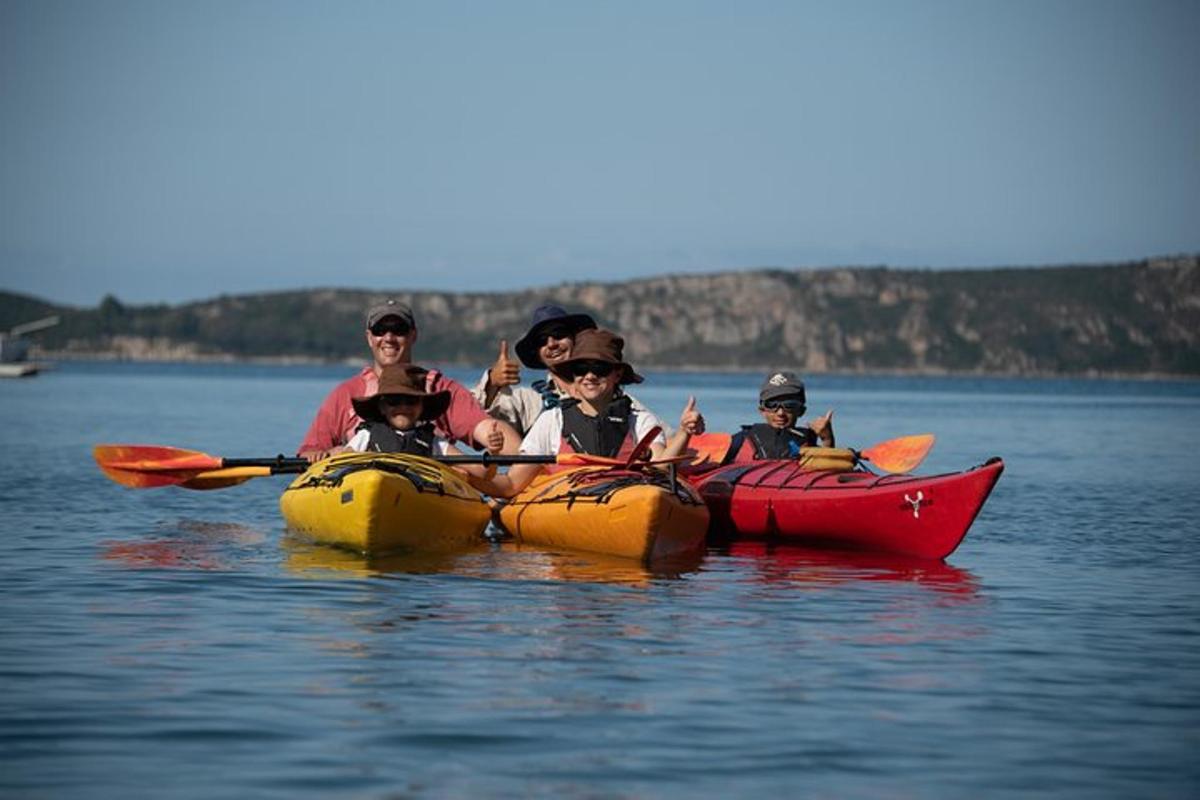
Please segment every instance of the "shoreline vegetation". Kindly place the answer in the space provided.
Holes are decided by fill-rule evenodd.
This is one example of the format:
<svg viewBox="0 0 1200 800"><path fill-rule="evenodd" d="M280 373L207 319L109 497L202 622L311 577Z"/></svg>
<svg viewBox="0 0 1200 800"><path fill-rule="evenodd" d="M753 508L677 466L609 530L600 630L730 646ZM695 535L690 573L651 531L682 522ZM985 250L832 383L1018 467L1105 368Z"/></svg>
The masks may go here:
<svg viewBox="0 0 1200 800"><path fill-rule="evenodd" d="M339 289L316 289L237 295L175 305L127 305L109 295L95 308L74 308L0 290L0 331L37 317L58 314L62 323L31 337L35 359L360 366L366 359L361 313L372 299L392 295L412 303L422 332L418 351L423 363L480 367L492 363L500 338L513 343L523 334L532 308L546 300L591 313L601 325L620 331L646 370L755 372L787 365L807 374L1148 379L1200 379L1200 257L1192 255L1104 265L947 270L892 269L881 267L748 271L664 276L613 283L572 283L532 290L484 293Z"/></svg>

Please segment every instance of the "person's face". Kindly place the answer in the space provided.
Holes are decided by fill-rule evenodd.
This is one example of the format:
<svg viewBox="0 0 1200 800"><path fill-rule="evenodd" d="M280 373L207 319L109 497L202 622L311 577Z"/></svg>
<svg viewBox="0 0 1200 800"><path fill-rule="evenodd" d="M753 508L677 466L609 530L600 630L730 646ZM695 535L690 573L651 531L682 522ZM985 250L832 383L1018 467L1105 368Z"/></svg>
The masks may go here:
<svg viewBox="0 0 1200 800"><path fill-rule="evenodd" d="M805 410L805 403L798 397L783 397L769 400L760 404L759 409L766 423L776 429L782 429L793 427Z"/></svg>
<svg viewBox="0 0 1200 800"><path fill-rule="evenodd" d="M419 423L423 408L423 398L402 394L382 395L378 400L380 411L393 429L403 431L413 429Z"/></svg>
<svg viewBox="0 0 1200 800"><path fill-rule="evenodd" d="M412 347L417 337L417 330L409 326L404 319L394 315L384 317L366 331L366 338L377 368L398 364L410 364Z"/></svg>
<svg viewBox="0 0 1200 800"><path fill-rule="evenodd" d="M572 378L572 393L578 398L592 402L605 400L613 394L619 379L618 365L602 361L578 361L570 364L568 368Z"/></svg>
<svg viewBox="0 0 1200 800"><path fill-rule="evenodd" d="M570 358L573 346L573 332L565 325L551 323L541 331L542 340L538 350L539 357L546 366L550 368Z"/></svg>

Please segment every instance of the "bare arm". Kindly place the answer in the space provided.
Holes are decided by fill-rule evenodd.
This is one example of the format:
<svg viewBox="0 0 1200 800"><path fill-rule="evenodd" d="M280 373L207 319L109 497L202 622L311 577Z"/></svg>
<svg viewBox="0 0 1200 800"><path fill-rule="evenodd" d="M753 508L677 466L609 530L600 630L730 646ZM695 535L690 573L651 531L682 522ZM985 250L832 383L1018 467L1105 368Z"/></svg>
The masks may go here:
<svg viewBox="0 0 1200 800"><path fill-rule="evenodd" d="M537 464L515 464L505 474L496 474L489 478L485 476L468 476L469 482L478 490L494 497L510 498L514 496L526 488L541 471L542 467Z"/></svg>
<svg viewBox="0 0 1200 800"><path fill-rule="evenodd" d="M704 432L704 421L703 416L699 411L694 397L690 397L681 415L679 427L667 441L666 445L651 445L651 451L655 459L670 458L681 455L686 451L691 435Z"/></svg>

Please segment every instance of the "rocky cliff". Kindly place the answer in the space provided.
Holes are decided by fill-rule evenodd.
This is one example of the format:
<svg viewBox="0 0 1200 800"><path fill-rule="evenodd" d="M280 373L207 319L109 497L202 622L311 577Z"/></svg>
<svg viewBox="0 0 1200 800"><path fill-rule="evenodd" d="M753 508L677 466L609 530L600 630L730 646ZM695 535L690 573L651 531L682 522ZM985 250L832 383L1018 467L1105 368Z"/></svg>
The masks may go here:
<svg viewBox="0 0 1200 800"><path fill-rule="evenodd" d="M490 363L501 337L513 342L523 334L532 308L546 300L589 313L626 337L628 357L641 367L762 368L785 365L807 372L852 371L906 371L930 373L1200 375L1200 258L1187 256L1112 265L974 270L901 270L882 268L750 271L668 276L618 283L580 283L507 293L381 292L327 289L223 297L179 306L126 306L110 296L95 309L66 309L16 295L0 295L0 329L18 323L13 314L60 313L64 323L40 336L42 348L64 355L183 359L213 358L340 359L364 357L362 311L371 300L387 294L412 303L421 329L417 352L422 362Z"/></svg>

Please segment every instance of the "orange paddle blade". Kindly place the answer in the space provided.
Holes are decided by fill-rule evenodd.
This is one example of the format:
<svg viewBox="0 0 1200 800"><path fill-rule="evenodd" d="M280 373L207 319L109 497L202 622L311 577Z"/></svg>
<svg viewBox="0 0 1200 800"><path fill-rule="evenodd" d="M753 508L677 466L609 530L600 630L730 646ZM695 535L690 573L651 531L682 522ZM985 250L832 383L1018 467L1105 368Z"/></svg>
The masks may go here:
<svg viewBox="0 0 1200 800"><path fill-rule="evenodd" d="M691 436L689 441L688 450L693 466L711 465L719 465L725 457L732 443L732 435L724 432L707 432Z"/></svg>
<svg viewBox="0 0 1200 800"><path fill-rule="evenodd" d="M932 448L936 440L934 434L921 434L901 437L879 443L861 452L861 457L883 471L894 473L908 473L922 463Z"/></svg>
<svg viewBox="0 0 1200 800"><path fill-rule="evenodd" d="M233 467L201 472L177 484L184 488L196 490L208 490L225 488L243 483L252 478L258 477L271 476L273 473L270 467Z"/></svg>
<svg viewBox="0 0 1200 800"><path fill-rule="evenodd" d="M154 445L96 445L93 450L93 456L103 472L111 479L118 483L133 488L148 488L180 484L200 472L222 468L222 460L197 451Z"/></svg>
<svg viewBox="0 0 1200 800"><path fill-rule="evenodd" d="M581 453L573 453L561 453L554 457L554 463L563 466L613 466L624 465L625 461L617 459Z"/></svg>

